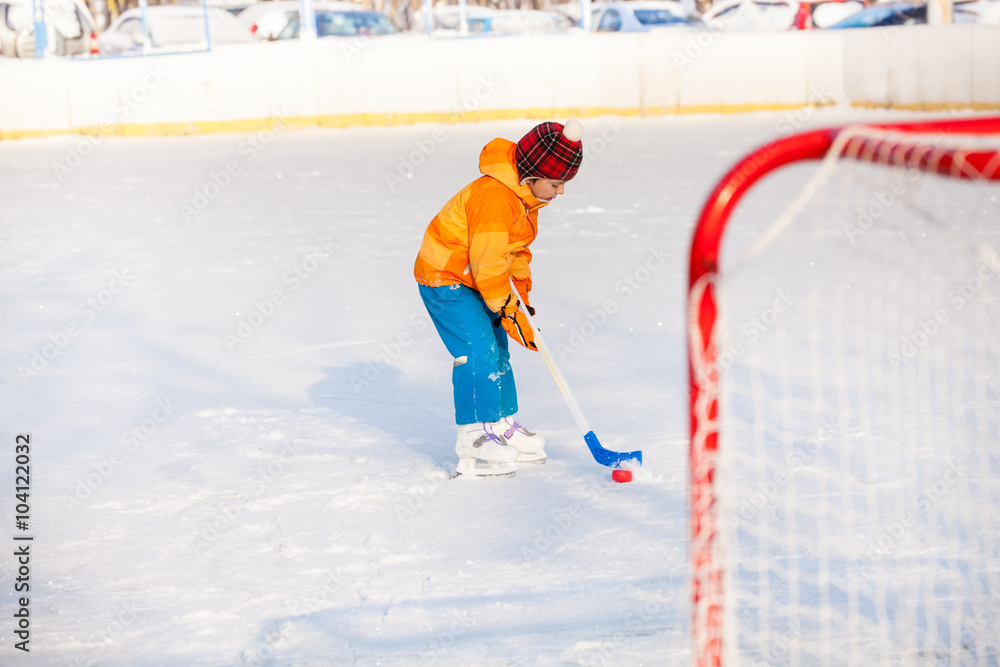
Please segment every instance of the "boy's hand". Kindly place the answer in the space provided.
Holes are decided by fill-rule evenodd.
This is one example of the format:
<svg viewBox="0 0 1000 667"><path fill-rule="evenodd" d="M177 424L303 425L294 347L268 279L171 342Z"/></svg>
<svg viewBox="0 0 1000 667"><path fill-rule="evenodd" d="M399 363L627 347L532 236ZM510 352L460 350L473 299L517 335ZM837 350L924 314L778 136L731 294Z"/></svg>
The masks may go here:
<svg viewBox="0 0 1000 667"><path fill-rule="evenodd" d="M530 305L529 298L529 293L531 289L531 278L523 279L512 278L512 281L515 286L520 298L531 317L535 315L535 309Z"/></svg>
<svg viewBox="0 0 1000 667"><path fill-rule="evenodd" d="M502 325L509 336L528 349L538 351L534 340L533 332L525 316L518 308L519 302L511 294L493 322L494 327Z"/></svg>

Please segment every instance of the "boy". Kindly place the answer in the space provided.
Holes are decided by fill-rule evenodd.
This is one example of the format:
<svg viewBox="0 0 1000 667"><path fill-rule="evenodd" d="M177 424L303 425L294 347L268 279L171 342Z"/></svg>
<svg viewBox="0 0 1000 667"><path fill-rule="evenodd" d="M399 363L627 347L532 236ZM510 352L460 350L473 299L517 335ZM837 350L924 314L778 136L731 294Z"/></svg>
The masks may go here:
<svg viewBox="0 0 1000 667"><path fill-rule="evenodd" d="M563 185L575 176L583 159L582 126L573 119L564 125L548 122L537 125L516 143L497 138L487 144L480 154L480 177L452 198L429 224L413 269L422 299L443 342L454 358L452 377L458 434L456 442L457 474L477 477L512 476L518 463L545 463L544 438L524 428L516 421L517 399L505 332L528 349L537 349L524 315L517 309L521 298L530 314L535 314L527 298L532 287L529 246L537 234L537 211L563 193ZM517 287L516 294L511 290L511 278Z"/></svg>

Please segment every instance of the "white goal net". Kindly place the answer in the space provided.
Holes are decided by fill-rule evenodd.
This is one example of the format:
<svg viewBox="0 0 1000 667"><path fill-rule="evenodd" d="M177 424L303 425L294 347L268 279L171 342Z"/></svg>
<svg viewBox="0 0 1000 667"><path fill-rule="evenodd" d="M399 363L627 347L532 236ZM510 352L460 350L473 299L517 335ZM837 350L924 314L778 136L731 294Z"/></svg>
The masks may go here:
<svg viewBox="0 0 1000 667"><path fill-rule="evenodd" d="M1000 659L1000 200L1000 139L994 136L858 128L841 131L824 161L788 166L757 182L735 210L722 241L718 271L702 274L691 294L693 314L710 289L719 313L705 340L692 346L692 383L707 393L693 409L701 434L717 433L711 487L709 557L695 560L695 579L712 570L719 578L698 600L703 606L697 660L702 664L753 665L996 665Z"/></svg>

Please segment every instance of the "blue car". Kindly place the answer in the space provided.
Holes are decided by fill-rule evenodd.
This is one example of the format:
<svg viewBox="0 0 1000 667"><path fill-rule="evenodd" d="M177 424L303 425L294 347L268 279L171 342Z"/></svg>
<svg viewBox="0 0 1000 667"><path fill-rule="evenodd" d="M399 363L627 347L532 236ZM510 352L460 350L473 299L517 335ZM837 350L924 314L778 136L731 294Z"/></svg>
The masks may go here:
<svg viewBox="0 0 1000 667"><path fill-rule="evenodd" d="M828 27L827 29L839 29L921 24L927 24L927 6L923 4L899 3L877 5L870 7L848 17ZM975 22L975 17L957 7L954 10L954 23L968 23Z"/></svg>

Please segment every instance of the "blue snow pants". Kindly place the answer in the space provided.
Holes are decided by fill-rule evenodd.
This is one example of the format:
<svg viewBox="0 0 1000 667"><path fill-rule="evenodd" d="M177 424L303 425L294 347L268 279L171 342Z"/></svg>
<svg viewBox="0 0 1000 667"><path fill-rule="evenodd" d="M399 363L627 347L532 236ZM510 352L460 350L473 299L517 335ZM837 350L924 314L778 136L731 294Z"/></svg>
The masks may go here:
<svg viewBox="0 0 1000 667"><path fill-rule="evenodd" d="M517 412L517 399L514 377L510 366L507 335L504 327L494 327L492 323L493 315L478 292L463 285L451 285L432 287L418 284L420 294L439 335L454 359L452 376L456 421L460 425L481 422L494 422Z"/></svg>

